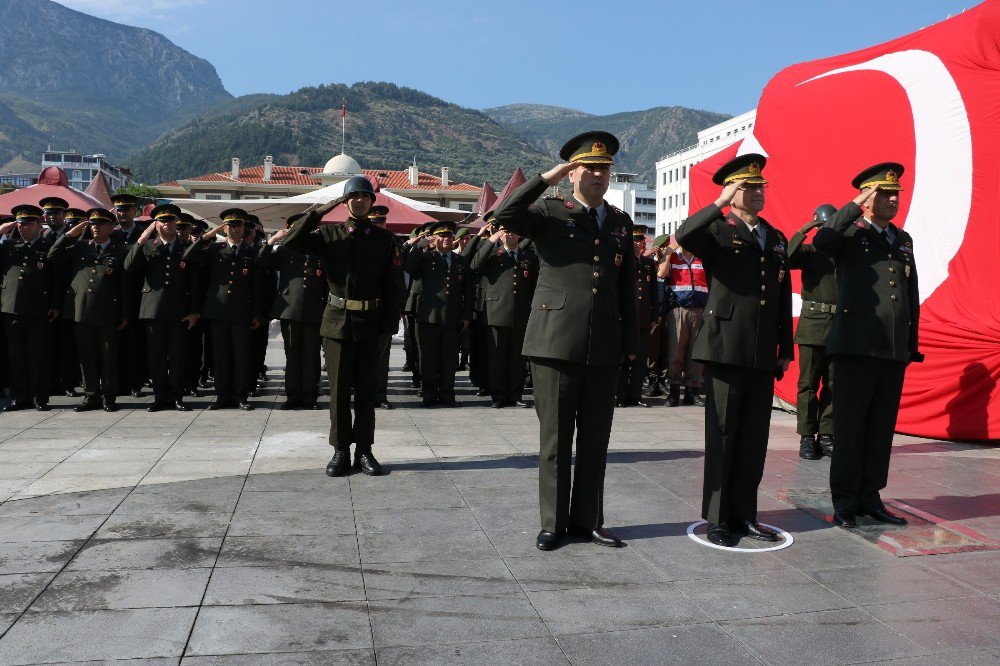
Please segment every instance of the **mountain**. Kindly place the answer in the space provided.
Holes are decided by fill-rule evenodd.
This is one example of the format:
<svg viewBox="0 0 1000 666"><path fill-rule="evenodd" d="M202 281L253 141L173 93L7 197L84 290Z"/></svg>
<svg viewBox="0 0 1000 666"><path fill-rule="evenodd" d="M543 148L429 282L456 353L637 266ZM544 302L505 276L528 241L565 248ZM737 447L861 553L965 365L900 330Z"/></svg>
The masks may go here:
<svg viewBox="0 0 1000 666"><path fill-rule="evenodd" d="M93 17L47 0L0 0L0 100L0 164L18 156L36 162L49 143L55 148L105 153L116 161L138 147L147 145L163 132L207 108L231 100L212 64L183 50L158 33Z"/></svg>
<svg viewBox="0 0 1000 666"><path fill-rule="evenodd" d="M209 111L164 135L147 149L130 157L129 166L139 179L150 183L228 170L231 157L239 157L244 165L261 164L265 155L273 155L276 164L299 166L321 166L341 151L341 104L347 106L346 151L366 169L403 169L415 159L422 172L435 173L443 166L449 167L451 179L478 184L485 180L502 185L518 165L528 174L546 169L553 160L516 134L476 110L460 107L416 90L387 83L364 82L351 85L334 84L304 88L287 95L271 95L240 98Z"/></svg>
<svg viewBox="0 0 1000 666"><path fill-rule="evenodd" d="M642 179L652 184L655 177L655 162L666 155L695 143L698 131L732 117L724 114L681 107L657 107L643 111L625 112L608 115L592 115L581 111L541 105L518 104L485 109L484 113L524 138L534 146L552 157L556 157L565 140L586 130L601 129L614 133L621 141L621 148L616 160L616 170L639 173Z"/></svg>

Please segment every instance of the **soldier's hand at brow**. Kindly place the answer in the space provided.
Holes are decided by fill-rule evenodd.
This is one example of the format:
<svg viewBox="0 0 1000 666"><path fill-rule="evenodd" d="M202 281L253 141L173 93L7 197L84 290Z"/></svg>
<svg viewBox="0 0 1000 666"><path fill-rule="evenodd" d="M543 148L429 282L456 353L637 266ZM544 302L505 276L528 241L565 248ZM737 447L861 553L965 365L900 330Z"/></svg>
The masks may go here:
<svg viewBox="0 0 1000 666"><path fill-rule="evenodd" d="M9 235L13 230L16 226L16 221L12 221L7 223L0 225L0 235Z"/></svg>
<svg viewBox="0 0 1000 666"><path fill-rule="evenodd" d="M543 181L548 185L553 186L557 184L569 173L583 164L580 162L573 162L558 165L541 175Z"/></svg>
<svg viewBox="0 0 1000 666"><path fill-rule="evenodd" d="M719 197L715 202L716 205L721 208L730 205L734 198L739 188L745 181L745 179L740 179L726 184Z"/></svg>
<svg viewBox="0 0 1000 666"><path fill-rule="evenodd" d="M69 231L65 232L68 237L79 238L83 234L87 227L89 222L85 220L75 224Z"/></svg>
<svg viewBox="0 0 1000 666"><path fill-rule="evenodd" d="M140 236L138 240L138 244L143 244L150 238L154 231L156 226L156 222L152 222L146 227Z"/></svg>
<svg viewBox="0 0 1000 666"><path fill-rule="evenodd" d="M853 200L853 202L860 206L864 204L867 201L877 192L877 188L864 188Z"/></svg>

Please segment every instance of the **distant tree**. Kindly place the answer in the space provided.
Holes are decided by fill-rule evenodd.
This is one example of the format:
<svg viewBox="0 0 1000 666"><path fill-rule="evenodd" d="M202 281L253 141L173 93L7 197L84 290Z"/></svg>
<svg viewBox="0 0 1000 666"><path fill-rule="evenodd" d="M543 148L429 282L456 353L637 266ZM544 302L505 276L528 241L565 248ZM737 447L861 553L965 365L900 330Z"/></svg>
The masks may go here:
<svg viewBox="0 0 1000 666"><path fill-rule="evenodd" d="M118 189L115 194L129 194L134 196L144 203L151 203L163 196L161 192L155 188L142 184L133 183Z"/></svg>

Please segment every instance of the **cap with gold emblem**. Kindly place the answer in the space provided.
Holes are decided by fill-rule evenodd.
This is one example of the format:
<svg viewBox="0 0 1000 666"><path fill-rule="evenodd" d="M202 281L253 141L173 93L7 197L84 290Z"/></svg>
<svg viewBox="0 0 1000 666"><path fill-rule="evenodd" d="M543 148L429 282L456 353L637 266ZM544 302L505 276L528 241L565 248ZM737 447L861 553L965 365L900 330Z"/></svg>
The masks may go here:
<svg viewBox="0 0 1000 666"><path fill-rule="evenodd" d="M457 226L455 222L442 221L434 224L429 233L433 235L441 235L454 234Z"/></svg>
<svg viewBox="0 0 1000 666"><path fill-rule="evenodd" d="M379 223L384 221L389 211L388 207L384 205L376 205L371 207L367 216L371 221Z"/></svg>
<svg viewBox="0 0 1000 666"><path fill-rule="evenodd" d="M46 213L54 211L65 211L69 206L67 201L58 197L45 197L39 203L39 205Z"/></svg>
<svg viewBox="0 0 1000 666"><path fill-rule="evenodd" d="M601 131L592 131L580 134L567 141L561 149L559 154L562 159L568 162L581 162L587 164L613 164L613 156L619 151L619 140L609 132Z"/></svg>
<svg viewBox="0 0 1000 666"><path fill-rule="evenodd" d="M88 216L87 215L86 211L78 208L68 208L66 212L66 221L79 220L86 220Z"/></svg>
<svg viewBox="0 0 1000 666"><path fill-rule="evenodd" d="M88 210L87 213L87 217L92 224L109 223L114 223L117 221L113 213L104 208L96 207Z"/></svg>
<svg viewBox="0 0 1000 666"><path fill-rule="evenodd" d="M155 207L150 213L151 218L157 221L164 221L177 220L181 214L180 208L176 205L167 203Z"/></svg>
<svg viewBox="0 0 1000 666"><path fill-rule="evenodd" d="M760 154L749 153L735 157L717 170L712 179L716 185L726 185L734 181L743 180L750 184L768 184L767 180L761 176L766 163L766 157Z"/></svg>
<svg viewBox="0 0 1000 666"><path fill-rule="evenodd" d="M177 217L177 226L180 227L189 226L193 226L195 219L190 213L180 212Z"/></svg>
<svg viewBox="0 0 1000 666"><path fill-rule="evenodd" d="M638 224L634 224L632 234L634 239L646 238L645 237L649 231L649 227L645 225Z"/></svg>
<svg viewBox="0 0 1000 666"><path fill-rule="evenodd" d="M37 220L41 218L43 214L43 210L37 206L29 204L22 204L12 208L11 213L17 221L26 220Z"/></svg>
<svg viewBox="0 0 1000 666"><path fill-rule="evenodd" d="M112 205L117 208L135 206L138 202L138 198L133 195L124 193L116 193L111 198Z"/></svg>
<svg viewBox="0 0 1000 666"><path fill-rule="evenodd" d="M209 226L207 222L203 220L195 219L192 225L192 232L197 233L203 233L209 230Z"/></svg>
<svg viewBox="0 0 1000 666"><path fill-rule="evenodd" d="M247 218L247 213L243 209L237 208L231 208L223 211L220 215L223 224L234 225L243 225Z"/></svg>
<svg viewBox="0 0 1000 666"><path fill-rule="evenodd" d="M898 179L904 174L904 166L898 163L887 162L878 164L865 169L853 179L852 186L860 190L868 188L874 188L887 191L903 191Z"/></svg>

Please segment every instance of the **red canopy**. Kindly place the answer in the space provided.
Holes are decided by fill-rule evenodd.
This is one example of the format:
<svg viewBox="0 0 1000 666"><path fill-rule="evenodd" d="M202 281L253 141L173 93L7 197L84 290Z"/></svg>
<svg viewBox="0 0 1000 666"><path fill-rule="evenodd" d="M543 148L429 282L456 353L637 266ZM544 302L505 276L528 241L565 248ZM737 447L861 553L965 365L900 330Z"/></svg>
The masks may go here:
<svg viewBox="0 0 1000 666"><path fill-rule="evenodd" d="M112 204L111 199L112 193L105 177L104 174L99 172L95 178L91 182L85 191L86 194L101 202L103 207L110 208Z"/></svg>
<svg viewBox="0 0 1000 666"><path fill-rule="evenodd" d="M386 217L386 228L395 233L408 233L413 229L422 224L434 221L434 218L377 191L375 205L382 205L388 207L389 211ZM346 206L339 206L322 218L323 223L339 223L344 222L350 217Z"/></svg>
<svg viewBox="0 0 1000 666"><path fill-rule="evenodd" d="M471 228L478 229L484 227L484 219L487 214L496 210L505 198L521 185L525 183L526 179L519 166L515 170L499 196L495 198L492 204L485 208L480 210L480 216L468 226ZM484 189L489 185L484 184Z"/></svg>
<svg viewBox="0 0 1000 666"><path fill-rule="evenodd" d="M0 215L10 215L13 207L24 204L37 205L41 199L48 197L58 197L66 200L70 207L86 210L97 207L106 207L102 202L88 195L68 187L68 179L65 173L57 167L47 167L40 172L37 184L16 190L0 196Z"/></svg>
<svg viewBox="0 0 1000 666"><path fill-rule="evenodd" d="M497 201L497 195L489 184L490 183L484 181L479 198L475 206L474 210L477 214L489 210L492 205Z"/></svg>

